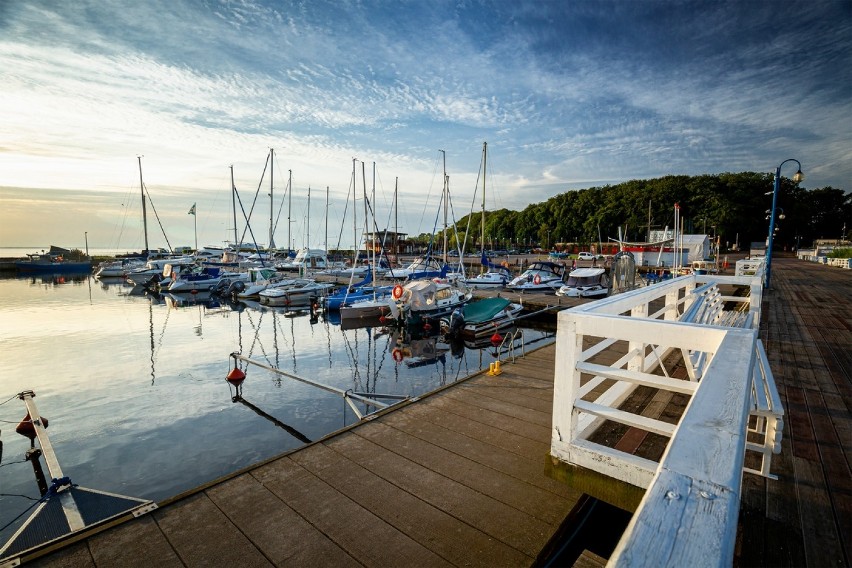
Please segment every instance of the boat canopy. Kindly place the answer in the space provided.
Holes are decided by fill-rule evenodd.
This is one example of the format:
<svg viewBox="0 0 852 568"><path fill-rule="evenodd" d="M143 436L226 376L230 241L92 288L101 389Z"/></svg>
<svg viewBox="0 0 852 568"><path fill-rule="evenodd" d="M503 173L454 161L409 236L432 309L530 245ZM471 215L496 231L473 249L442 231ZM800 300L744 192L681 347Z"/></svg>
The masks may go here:
<svg viewBox="0 0 852 568"><path fill-rule="evenodd" d="M467 323L479 323L488 321L492 319L501 311L511 304L510 300L503 298L485 298L465 305L463 311L464 321Z"/></svg>

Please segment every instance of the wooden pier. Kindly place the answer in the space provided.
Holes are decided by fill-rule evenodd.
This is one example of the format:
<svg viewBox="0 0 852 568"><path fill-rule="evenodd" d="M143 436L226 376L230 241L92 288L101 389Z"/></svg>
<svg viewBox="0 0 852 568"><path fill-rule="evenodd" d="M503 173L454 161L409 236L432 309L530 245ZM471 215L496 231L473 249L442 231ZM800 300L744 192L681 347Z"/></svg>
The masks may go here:
<svg viewBox="0 0 852 568"><path fill-rule="evenodd" d="M543 463L549 447L552 392L553 345L504 366L502 375L480 374L328 438L167 503L153 513L118 526L36 561L46 566L262 566L287 564L302 566L530 566L578 500L581 494L544 475Z"/></svg>
<svg viewBox="0 0 852 568"><path fill-rule="evenodd" d="M100 566L530 566L583 495L544 475L544 464L550 448L552 426L554 346L548 346L504 366L501 376L480 374L393 409L322 440L166 502L154 512L87 537L69 541L65 547L34 560L35 566ZM761 333L786 411L782 452L771 461L775 480L745 473L734 562L735 566L849 566L852 561L852 451L852 310L848 296L852 288L852 271L781 257L773 259L773 290L765 294Z"/></svg>

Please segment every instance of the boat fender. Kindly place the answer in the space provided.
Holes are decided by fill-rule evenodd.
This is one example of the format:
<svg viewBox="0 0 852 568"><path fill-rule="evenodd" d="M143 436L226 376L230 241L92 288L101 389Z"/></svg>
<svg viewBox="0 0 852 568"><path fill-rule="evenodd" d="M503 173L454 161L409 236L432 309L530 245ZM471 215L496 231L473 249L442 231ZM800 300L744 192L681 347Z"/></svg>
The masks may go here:
<svg viewBox="0 0 852 568"><path fill-rule="evenodd" d="M403 287L398 284L393 287L392 293L393 297L393 298L397 300L400 299L403 293Z"/></svg>
<svg viewBox="0 0 852 568"><path fill-rule="evenodd" d="M401 350L402 349L396 348L392 351L392 354L394 361L398 363L402 361L403 359L403 354Z"/></svg>
<svg viewBox="0 0 852 568"><path fill-rule="evenodd" d="M537 285L541 284L541 279L540 275L536 274L533 280L533 282L536 286Z"/></svg>

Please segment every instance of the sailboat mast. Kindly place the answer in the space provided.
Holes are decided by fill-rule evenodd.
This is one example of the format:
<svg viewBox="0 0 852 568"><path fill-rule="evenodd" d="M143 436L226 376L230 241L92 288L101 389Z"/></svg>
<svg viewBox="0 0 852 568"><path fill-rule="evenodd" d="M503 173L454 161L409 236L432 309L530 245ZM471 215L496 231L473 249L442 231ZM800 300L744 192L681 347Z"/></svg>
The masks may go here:
<svg viewBox="0 0 852 568"><path fill-rule="evenodd" d="M137 156L139 168L140 186L142 201L143 223L145 249L147 255L149 250L147 226L146 200L142 175L141 156Z"/></svg>
<svg viewBox="0 0 852 568"><path fill-rule="evenodd" d="M353 158L352 186L353 206L353 253L352 266L355 267L357 262L358 251L357 222L357 208L356 203L357 189L356 166L357 158Z"/></svg>
<svg viewBox="0 0 852 568"><path fill-rule="evenodd" d="M308 193L307 213L306 232L306 248L310 250L310 203L311 189L309 184Z"/></svg>
<svg viewBox="0 0 852 568"><path fill-rule="evenodd" d="M329 200L329 193L330 189L327 185L326 198L326 205L325 228L325 238L324 247L327 255L328 253L328 222Z"/></svg>
<svg viewBox="0 0 852 568"><path fill-rule="evenodd" d="M393 198L394 206L394 218L395 216L394 224L395 228L394 235L394 240L393 253L395 256L398 255L398 206L397 202L398 188L398 175L395 179L394 200Z"/></svg>
<svg viewBox="0 0 852 568"><path fill-rule="evenodd" d="M365 246L365 252L367 256L367 260L369 261L369 250L367 241L369 232L368 215L368 209L366 187L365 169L365 165L362 160L362 179L363 195L365 214L365 230L364 234Z"/></svg>
<svg viewBox="0 0 852 568"><path fill-rule="evenodd" d="M273 196L274 164L274 149L270 147L270 190L269 194L270 200L270 216L268 249L271 250L274 248L273 229L273 219L274 211Z"/></svg>
<svg viewBox="0 0 852 568"><path fill-rule="evenodd" d="M234 246L237 247L239 246L237 232L236 200L236 189L234 179L233 165L230 166L232 193L232 209L233 213L234 233ZM236 250L239 252L239 249Z"/></svg>
<svg viewBox="0 0 852 568"><path fill-rule="evenodd" d="M443 263L448 264L448 256L447 252L448 244L447 225L448 209L447 196L448 190L447 186L446 161L446 152L443 150L439 150L443 156L443 194L444 214L443 237Z"/></svg>
<svg viewBox="0 0 852 568"><path fill-rule="evenodd" d="M485 254L485 221L486 199L486 182L487 160L487 142L483 142L483 169L482 173L483 181L482 209L481 214L481 251L483 257Z"/></svg>
<svg viewBox="0 0 852 568"><path fill-rule="evenodd" d="M291 250L292 241L291 238L291 232L292 222L291 218L292 206L292 195L293 191L292 182L292 171L290 168L289 172L288 191L288 240L287 244L288 250L288 257Z"/></svg>

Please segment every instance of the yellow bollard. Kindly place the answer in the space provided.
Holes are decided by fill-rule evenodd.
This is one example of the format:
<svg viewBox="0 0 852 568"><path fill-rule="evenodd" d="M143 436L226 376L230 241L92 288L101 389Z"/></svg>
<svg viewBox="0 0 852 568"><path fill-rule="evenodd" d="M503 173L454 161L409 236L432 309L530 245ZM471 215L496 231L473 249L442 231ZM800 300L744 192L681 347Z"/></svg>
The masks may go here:
<svg viewBox="0 0 852 568"><path fill-rule="evenodd" d="M494 369L495 371L495 366L493 362L489 364L489 368L488 375L494 376L493 375L495 374Z"/></svg>
<svg viewBox="0 0 852 568"><path fill-rule="evenodd" d="M494 366L494 370L493 374L495 375L499 375L502 373L500 361L498 360L492 365Z"/></svg>

